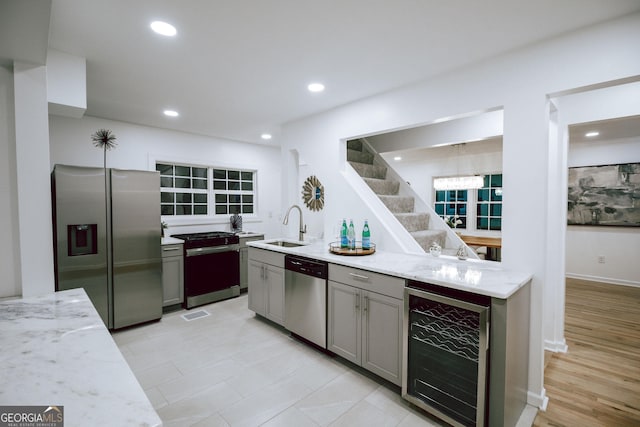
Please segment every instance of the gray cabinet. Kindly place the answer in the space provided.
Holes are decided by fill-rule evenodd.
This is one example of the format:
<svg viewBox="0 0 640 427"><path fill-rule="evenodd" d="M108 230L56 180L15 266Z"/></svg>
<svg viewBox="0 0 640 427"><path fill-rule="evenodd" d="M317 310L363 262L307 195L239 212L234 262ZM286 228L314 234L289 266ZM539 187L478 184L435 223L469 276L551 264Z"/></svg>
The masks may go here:
<svg viewBox="0 0 640 427"><path fill-rule="evenodd" d="M162 246L162 274L163 296L163 307L184 303L184 271L183 244L170 244Z"/></svg>
<svg viewBox="0 0 640 427"><path fill-rule="evenodd" d="M252 241L260 240L264 240L264 234L252 234L248 236L239 236L239 240L240 248L239 252L240 260L240 287L241 291L248 289L248 249L247 242Z"/></svg>
<svg viewBox="0 0 640 427"><path fill-rule="evenodd" d="M367 369L397 385L401 385L403 299L396 297L403 294L404 280L379 274L331 264L329 270L328 299L328 349L340 356ZM386 293L372 292L371 288Z"/></svg>
<svg viewBox="0 0 640 427"><path fill-rule="evenodd" d="M280 325L284 325L285 308L284 301L285 285L284 254L271 251L254 248L249 248L248 253L248 305L249 309L262 316Z"/></svg>

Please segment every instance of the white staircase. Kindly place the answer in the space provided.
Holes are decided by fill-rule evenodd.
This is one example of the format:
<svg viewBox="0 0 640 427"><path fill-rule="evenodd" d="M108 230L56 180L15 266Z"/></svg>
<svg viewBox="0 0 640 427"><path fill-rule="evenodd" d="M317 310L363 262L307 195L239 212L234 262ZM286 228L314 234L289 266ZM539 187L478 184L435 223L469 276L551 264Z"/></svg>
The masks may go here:
<svg viewBox="0 0 640 427"><path fill-rule="evenodd" d="M374 153L367 143L361 139L347 141L347 160L360 177L377 196L403 227L425 252L429 252L429 247L435 242L442 246L444 254L455 255L460 245L465 244L453 231L449 229L433 210L429 211L426 206L422 206L423 209L417 209L416 197L412 195L412 191L402 191L401 186L409 186L393 176L388 177L389 168L381 157ZM430 221L440 221L439 227L430 227ZM475 254L471 249L466 248L470 258L476 258Z"/></svg>

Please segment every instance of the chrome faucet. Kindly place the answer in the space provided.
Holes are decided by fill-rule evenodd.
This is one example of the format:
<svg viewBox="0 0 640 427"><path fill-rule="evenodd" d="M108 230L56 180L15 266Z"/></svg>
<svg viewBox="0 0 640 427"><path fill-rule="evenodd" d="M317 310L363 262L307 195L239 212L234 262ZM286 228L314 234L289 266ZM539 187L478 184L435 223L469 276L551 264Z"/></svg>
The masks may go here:
<svg viewBox="0 0 640 427"><path fill-rule="evenodd" d="M303 217L301 208L297 205L296 206L295 204L290 207L286 213L283 223L285 225L289 224L288 223L290 211L294 208L298 209L299 213L300 213L299 230L299 241L303 241L304 235L305 232L306 234L306 225L304 225L303 221Z"/></svg>

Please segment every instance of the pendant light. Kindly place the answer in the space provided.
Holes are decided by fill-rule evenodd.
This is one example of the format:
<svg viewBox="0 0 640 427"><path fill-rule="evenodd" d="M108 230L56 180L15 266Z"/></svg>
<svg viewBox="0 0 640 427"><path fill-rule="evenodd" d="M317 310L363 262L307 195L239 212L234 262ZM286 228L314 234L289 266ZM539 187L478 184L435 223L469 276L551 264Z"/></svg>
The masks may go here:
<svg viewBox="0 0 640 427"><path fill-rule="evenodd" d="M456 157L457 167L457 176L448 177L434 178L433 185L435 190L455 190L478 189L484 186L484 175L471 175L459 176L460 150L460 146L464 144L457 144L457 153Z"/></svg>

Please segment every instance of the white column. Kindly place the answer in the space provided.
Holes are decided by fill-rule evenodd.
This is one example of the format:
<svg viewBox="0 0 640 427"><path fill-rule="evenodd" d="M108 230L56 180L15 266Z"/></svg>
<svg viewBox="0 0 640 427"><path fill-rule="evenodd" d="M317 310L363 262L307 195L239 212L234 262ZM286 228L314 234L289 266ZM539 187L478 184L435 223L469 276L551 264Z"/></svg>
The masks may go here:
<svg viewBox="0 0 640 427"><path fill-rule="evenodd" d="M15 62L14 67L15 126L16 163L19 236L19 255L22 295L28 296L54 292L54 276L51 206L50 167L46 67Z"/></svg>
<svg viewBox="0 0 640 427"><path fill-rule="evenodd" d="M546 403L545 393L543 385L544 375L543 317L544 311L544 289L547 285L546 268L547 250L557 251L557 247L553 249L547 240L547 205L548 178L547 174L549 109L548 100L538 90L521 91L505 104L504 116L503 163L504 186L503 191L503 241L502 262L505 267L519 271L530 271L533 275L530 292L529 395L529 403L543 408Z"/></svg>

